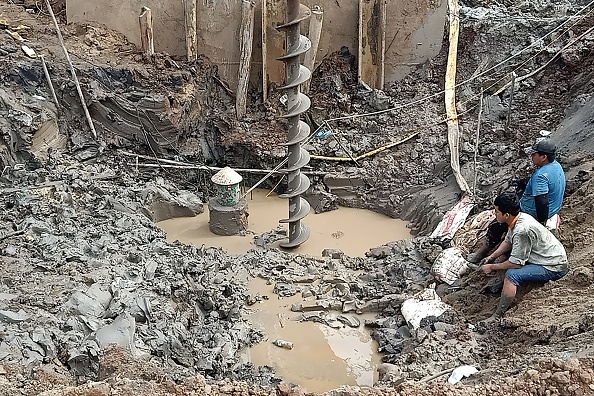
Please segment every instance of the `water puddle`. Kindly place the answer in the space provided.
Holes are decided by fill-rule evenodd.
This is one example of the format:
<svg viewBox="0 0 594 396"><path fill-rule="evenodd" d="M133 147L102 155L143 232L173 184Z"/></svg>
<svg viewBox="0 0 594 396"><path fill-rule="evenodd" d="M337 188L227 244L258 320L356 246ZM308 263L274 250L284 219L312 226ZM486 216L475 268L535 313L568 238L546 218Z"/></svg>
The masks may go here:
<svg viewBox="0 0 594 396"><path fill-rule="evenodd" d="M273 285L267 285L265 280L257 278L250 281L250 290L252 294L256 293L269 298L252 306L253 312L249 317L254 326L261 329L265 332L267 339L246 351L244 359L256 365L268 365L274 367L276 374L286 382L298 384L311 392L325 392L343 385L372 386L377 379L376 369L381 362L381 357L377 352L377 344L371 337L368 330L362 325L358 328L344 327L340 329L334 329L318 323L295 321L301 314L290 311L291 305L302 300L300 294L280 299L273 291ZM281 348L272 343L278 339L288 341L294 345L292 349ZM358 315L361 322L373 315Z"/></svg>
<svg viewBox="0 0 594 396"><path fill-rule="evenodd" d="M266 340L245 351L243 359L258 366L265 365L274 367L276 374L287 382L296 383L311 392L324 392L346 385L372 386L377 377L376 369L380 362L380 356L368 330L362 325L358 328L345 327L336 329L323 324L296 321L300 314L289 310L292 304L302 301L300 293L292 297L280 298L273 292L274 285L268 285L264 279L249 279L251 295L268 296L251 307L249 319L255 327L261 328L266 336ZM404 221L361 209L341 208L335 211L318 214L311 213L304 220L311 230L311 236L304 244L290 252L319 257L324 249L339 249L351 257L363 256L369 249L394 241L411 237ZM166 232L168 241L178 241L191 244L222 247L232 254L243 254L255 247L252 234L244 236L219 236L211 233L208 226L209 216L206 204L206 212L196 217L171 219L158 223ZM287 218L288 206L287 201L270 194L265 190L255 190L248 198L249 218L248 229L257 235L277 228L279 219ZM294 345L292 349L281 348L272 343L277 339L289 341ZM361 323L373 315L359 315Z"/></svg>
<svg viewBox="0 0 594 396"><path fill-rule="evenodd" d="M303 220L311 228L311 236L305 243L291 252L319 257L324 249L340 249L347 255L352 257L363 256L369 249L386 243L411 237L405 221L366 210L341 207L337 210L319 214L311 213ZM169 241L178 241L191 244L222 247L231 254L243 254L254 247L253 235L239 236L219 236L211 233L208 226L209 217L206 203L205 212L195 217L170 219L157 223L161 228L165 230ZM288 214L288 201L273 195L267 196L268 190L254 190L253 194L248 195L248 229L257 235L277 228L279 219L286 218Z"/></svg>

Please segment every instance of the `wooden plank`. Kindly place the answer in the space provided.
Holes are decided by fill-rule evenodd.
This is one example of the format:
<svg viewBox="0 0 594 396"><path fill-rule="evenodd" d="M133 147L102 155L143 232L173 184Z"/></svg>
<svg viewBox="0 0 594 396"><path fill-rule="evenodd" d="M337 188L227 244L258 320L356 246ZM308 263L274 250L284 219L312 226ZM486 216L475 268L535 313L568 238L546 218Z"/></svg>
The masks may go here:
<svg viewBox="0 0 594 396"><path fill-rule="evenodd" d="M264 100L266 100L269 84L282 85L285 79L285 67L284 62L278 61L277 58L285 55L285 33L276 29L276 26L281 25L285 22L286 16L286 0L262 0L263 20L262 19L263 40L263 84Z"/></svg>
<svg viewBox="0 0 594 396"><path fill-rule="evenodd" d="M452 170L460 189L465 193L470 193L469 187L460 170L459 157L459 148L460 134L455 99L456 74L457 60L457 52L459 29L459 17L457 0L448 0L449 12L449 47L447 64L445 82L445 90L444 95L447 118L448 141L450 150L450 163Z"/></svg>
<svg viewBox="0 0 594 396"><path fill-rule="evenodd" d="M359 37L358 60L358 79L372 88L379 89L383 89L384 83L385 45L386 17L386 4L385 0L359 0Z"/></svg>
<svg viewBox="0 0 594 396"><path fill-rule="evenodd" d="M153 26L153 21L151 9L147 7L141 7L141 13L139 19L141 38L141 47L143 54L147 57L151 57L154 53Z"/></svg>
<svg viewBox="0 0 594 396"><path fill-rule="evenodd" d="M308 36L312 44L311 49L305 53L303 65L313 72L315 68L315 64L316 56L319 45L321 35L323 20L323 9L318 5L314 5L312 8L312 12L310 20ZM311 79L303 85L303 91L307 93L310 87Z"/></svg>
<svg viewBox="0 0 594 396"><path fill-rule="evenodd" d="M187 58L188 61L195 61L197 58L197 5L196 0L183 0L184 5L185 27L185 38Z"/></svg>
<svg viewBox="0 0 594 396"><path fill-rule="evenodd" d="M248 0L242 0L242 16L240 32L241 36L240 63L238 77L238 86L236 96L236 110L237 118L240 119L246 114L248 87L250 72L250 65L252 53L253 41L254 14L255 10L255 3Z"/></svg>
<svg viewBox="0 0 594 396"><path fill-rule="evenodd" d="M267 65L267 31L266 27L268 23L267 18L267 0L261 0L261 35L262 43L261 41L262 55L262 100L265 102L267 99L268 76Z"/></svg>

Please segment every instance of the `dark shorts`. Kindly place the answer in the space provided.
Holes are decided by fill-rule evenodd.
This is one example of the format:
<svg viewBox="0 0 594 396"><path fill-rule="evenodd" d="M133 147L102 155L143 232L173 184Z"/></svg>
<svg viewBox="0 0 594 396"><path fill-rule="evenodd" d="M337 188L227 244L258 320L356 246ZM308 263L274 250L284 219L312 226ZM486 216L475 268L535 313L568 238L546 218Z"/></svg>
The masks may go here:
<svg viewBox="0 0 594 396"><path fill-rule="evenodd" d="M506 276L514 285L518 286L524 282L538 282L555 281L561 278L567 274L568 270L557 272L549 270L540 265L527 263L520 268L514 269L508 269L506 272Z"/></svg>

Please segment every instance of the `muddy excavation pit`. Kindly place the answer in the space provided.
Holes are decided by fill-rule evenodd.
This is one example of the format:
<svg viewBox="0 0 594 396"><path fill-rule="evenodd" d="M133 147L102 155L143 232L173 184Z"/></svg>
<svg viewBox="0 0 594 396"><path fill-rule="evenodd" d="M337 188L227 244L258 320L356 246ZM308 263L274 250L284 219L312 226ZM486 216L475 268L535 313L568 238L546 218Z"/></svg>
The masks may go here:
<svg viewBox="0 0 594 396"><path fill-rule="evenodd" d="M310 227L311 237L296 250L280 249L288 230L278 221L287 217L289 202L276 197L291 191L284 174L276 172L286 156L287 121L283 119L283 91L272 89L264 102L257 87L251 87L246 117L236 119L234 94L219 73L217 65L202 56L189 62L161 51L148 58L121 34L95 23L60 23L98 138L94 139L49 15L29 1L0 2L0 332L0 395L293 395L317 394L338 395L594 395L594 291L592 194L594 89L591 66L594 61L593 10L591 2L461 2L460 30L456 78L459 174L471 185L469 221L491 207L494 195L507 188L511 179L532 173L531 163L522 150L544 132L555 142L568 181L558 234L569 255L570 273L559 281L522 288L501 326L486 328L479 323L494 312L498 299L495 277L468 270L450 284L438 281L430 270L441 253L452 245L452 239L432 236L445 214L464 198L452 169L443 91L448 58L448 34L438 54L426 62L405 65L411 73L378 91L358 83L356 51L345 47L327 54L314 69L309 94L313 106L300 117L314 132L303 145L312 158L302 170L312 183L304 197L313 210L302 220ZM218 193L210 178L227 165L243 176L242 193L259 182L259 189L244 195L248 205L247 229L234 236L216 236L209 232L208 203ZM410 316L410 302L422 296L437 301L427 317ZM22 44L43 56L56 92L57 106L48 87L41 58L27 56ZM472 369L454 385L447 380L459 368ZM476 233L462 238L468 251L480 242ZM508 85L512 71L517 75L512 95Z"/></svg>

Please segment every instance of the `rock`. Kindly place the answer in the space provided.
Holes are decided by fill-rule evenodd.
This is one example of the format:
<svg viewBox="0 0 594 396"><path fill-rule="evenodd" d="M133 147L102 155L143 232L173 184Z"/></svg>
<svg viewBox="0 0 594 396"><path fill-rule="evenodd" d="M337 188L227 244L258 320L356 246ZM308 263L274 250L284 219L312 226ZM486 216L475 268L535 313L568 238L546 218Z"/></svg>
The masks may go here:
<svg viewBox="0 0 594 396"><path fill-rule="evenodd" d="M427 338L429 334L425 329L421 328L420 328L416 330L416 334L415 336L416 340L420 343L423 343L424 340L427 339Z"/></svg>
<svg viewBox="0 0 594 396"><path fill-rule="evenodd" d="M299 386L294 384L288 384L283 382L277 385L277 391L279 396L305 396L306 392Z"/></svg>
<svg viewBox="0 0 594 396"><path fill-rule="evenodd" d="M328 257L332 259L341 259L344 257L344 253L342 250L338 249L324 249L322 252L322 257Z"/></svg>
<svg viewBox="0 0 594 396"><path fill-rule="evenodd" d="M192 217L202 213L204 211L202 202L197 196L187 191L179 191L177 196L174 196L160 186L153 185L149 185L141 194L142 201L146 209L146 212L150 219L156 222L179 217Z"/></svg>
<svg viewBox="0 0 594 396"><path fill-rule="evenodd" d="M17 311L19 312L15 312L4 310L0 310L0 321L6 323L17 323L26 321L30 319L30 317L25 311L21 310Z"/></svg>
<svg viewBox="0 0 594 396"><path fill-rule="evenodd" d="M448 332L454 331L456 327L453 325L441 322L436 322L433 324L433 328L437 331L441 331Z"/></svg>
<svg viewBox="0 0 594 396"><path fill-rule="evenodd" d="M392 249L388 246L381 246L383 247L374 248L369 251L365 253L366 257L369 257L377 259L382 259L390 256L392 252Z"/></svg>
<svg viewBox="0 0 594 396"><path fill-rule="evenodd" d="M112 323L97 330L96 335L97 342L103 350L112 344L116 344L132 352L135 351L134 339L135 327L135 321L133 317L127 314L122 314L115 319Z"/></svg>
<svg viewBox="0 0 594 396"><path fill-rule="evenodd" d="M402 374L401 370L400 370L399 366L393 364L387 363L383 363L378 366L377 370L379 375L378 380L386 382L392 382L392 383L397 381L401 378Z"/></svg>
<svg viewBox="0 0 594 396"><path fill-rule="evenodd" d="M560 372L556 372L551 375L551 380L552 380L560 384L564 384L564 385L572 383L571 382L571 377L569 372L567 371L562 371Z"/></svg>
<svg viewBox="0 0 594 396"><path fill-rule="evenodd" d="M346 315L340 314L337 319L341 322L350 327L354 328L358 328L361 324L360 320L356 317L350 315Z"/></svg>
<svg viewBox="0 0 594 396"><path fill-rule="evenodd" d="M337 196L320 189L316 188L306 194L305 198L308 202L316 214L321 213L327 212L338 209Z"/></svg>

